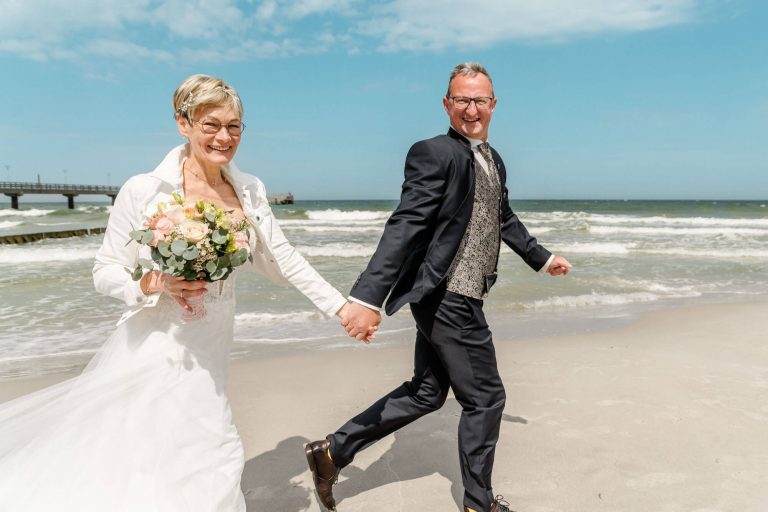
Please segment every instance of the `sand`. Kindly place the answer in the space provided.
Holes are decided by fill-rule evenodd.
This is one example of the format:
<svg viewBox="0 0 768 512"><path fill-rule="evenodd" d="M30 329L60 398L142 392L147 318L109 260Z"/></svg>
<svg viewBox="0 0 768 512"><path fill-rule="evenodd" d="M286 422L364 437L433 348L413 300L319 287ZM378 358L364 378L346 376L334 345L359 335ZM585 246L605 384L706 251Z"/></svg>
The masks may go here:
<svg viewBox="0 0 768 512"><path fill-rule="evenodd" d="M649 313L628 327L589 334L510 340L510 333L495 332L498 362L508 395L496 457L493 488L519 512L641 512L768 512L768 304L703 305ZM229 391L237 426L244 440L247 461L242 483L250 511L290 512L321 510L313 492L301 445L323 437L411 375L412 346L361 346L351 341L349 350L317 351L233 363ZM451 396L445 406L360 453L354 463L343 471L335 492L340 512L449 511L461 510L462 490L455 436L460 408ZM0 401L66 377L62 375L1 384Z"/></svg>

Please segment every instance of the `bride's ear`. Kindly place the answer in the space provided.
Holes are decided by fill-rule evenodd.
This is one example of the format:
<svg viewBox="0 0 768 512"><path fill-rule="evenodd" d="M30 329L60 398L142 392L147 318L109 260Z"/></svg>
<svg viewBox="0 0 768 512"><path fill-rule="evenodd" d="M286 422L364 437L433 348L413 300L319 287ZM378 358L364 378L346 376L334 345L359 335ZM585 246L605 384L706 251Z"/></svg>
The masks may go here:
<svg viewBox="0 0 768 512"><path fill-rule="evenodd" d="M176 112L175 117L177 128L179 133L183 138L188 139L189 137L189 131L191 126L187 118Z"/></svg>

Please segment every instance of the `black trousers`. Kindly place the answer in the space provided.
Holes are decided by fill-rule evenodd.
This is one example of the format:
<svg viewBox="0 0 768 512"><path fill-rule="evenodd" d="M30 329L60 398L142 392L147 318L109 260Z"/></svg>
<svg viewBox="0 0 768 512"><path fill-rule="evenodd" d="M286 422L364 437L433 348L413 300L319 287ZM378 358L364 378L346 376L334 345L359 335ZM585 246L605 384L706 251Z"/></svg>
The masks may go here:
<svg viewBox="0 0 768 512"><path fill-rule="evenodd" d="M418 329L415 350L413 378L377 401L366 410L350 420L337 431L329 436L331 454L336 465L342 468L351 462L357 452L424 415L439 409L444 404L450 387L462 408L458 432L458 446L464 490L464 505L479 511L489 511L493 497L491 478L495 451L505 399L505 392L498 372L492 337L482 310L482 301L442 290L420 304L410 304Z"/></svg>

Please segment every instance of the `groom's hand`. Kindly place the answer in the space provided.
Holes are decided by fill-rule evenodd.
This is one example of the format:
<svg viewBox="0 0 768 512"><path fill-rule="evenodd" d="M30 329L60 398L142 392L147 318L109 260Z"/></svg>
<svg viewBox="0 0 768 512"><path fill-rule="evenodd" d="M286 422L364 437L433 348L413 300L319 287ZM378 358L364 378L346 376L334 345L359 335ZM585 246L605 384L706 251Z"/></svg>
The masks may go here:
<svg viewBox="0 0 768 512"><path fill-rule="evenodd" d="M375 333L381 321L381 316L379 312L365 306L355 303L348 303L339 313L341 320L341 324L344 328L349 336L365 343L368 343L375 338Z"/></svg>

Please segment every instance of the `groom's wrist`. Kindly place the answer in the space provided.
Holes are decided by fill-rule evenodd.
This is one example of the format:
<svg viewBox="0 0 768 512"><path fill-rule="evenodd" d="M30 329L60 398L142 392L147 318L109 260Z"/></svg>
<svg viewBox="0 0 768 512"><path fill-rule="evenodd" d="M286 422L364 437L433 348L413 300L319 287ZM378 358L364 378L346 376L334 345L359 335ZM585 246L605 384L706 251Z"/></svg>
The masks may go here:
<svg viewBox="0 0 768 512"><path fill-rule="evenodd" d="M373 310L377 312L380 312L380 307L378 307L356 298L352 296L348 296L348 300L351 302L359 304Z"/></svg>

